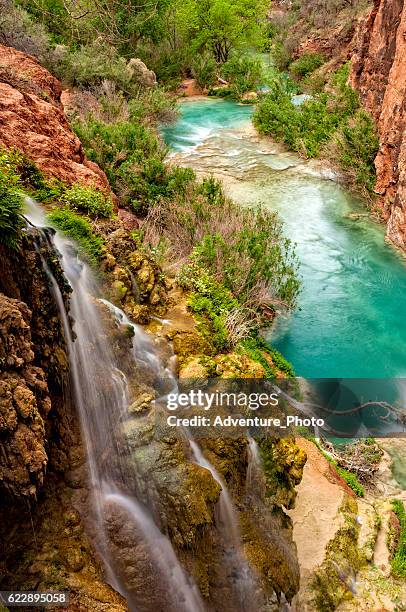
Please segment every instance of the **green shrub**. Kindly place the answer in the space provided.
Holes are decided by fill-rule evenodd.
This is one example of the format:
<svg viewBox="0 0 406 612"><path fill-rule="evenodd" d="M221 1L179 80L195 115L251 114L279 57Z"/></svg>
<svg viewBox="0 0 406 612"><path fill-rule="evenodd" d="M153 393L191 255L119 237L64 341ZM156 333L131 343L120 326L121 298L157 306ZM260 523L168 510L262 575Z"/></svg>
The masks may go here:
<svg viewBox="0 0 406 612"><path fill-rule="evenodd" d="M215 62L212 56L207 54L198 54L195 58L192 63L192 73L198 85L201 89L205 89L209 87L215 82L216 78L216 71L217 67Z"/></svg>
<svg viewBox="0 0 406 612"><path fill-rule="evenodd" d="M298 262L292 245L283 235L281 223L276 213L259 207L251 208L240 207L224 195L221 184L212 177L206 178L200 183L192 180L192 175L187 174L181 178L184 185L183 192L178 188L171 198L162 198L152 208L144 224L146 241L155 248L163 241L170 250L168 256L174 263L188 261L199 270L204 270L235 297L254 327L270 322L267 313L282 305L289 307L294 305L299 289L297 274Z"/></svg>
<svg viewBox="0 0 406 612"><path fill-rule="evenodd" d="M263 79L263 69L262 62L258 59L248 54L239 54L235 53L230 58L221 68L221 74L223 78L230 82L233 91L237 98L248 91L256 89L261 83Z"/></svg>
<svg viewBox="0 0 406 612"><path fill-rule="evenodd" d="M378 149L379 141L375 125L369 114L359 108L359 95L348 85L349 65L345 63L333 76L330 83L332 90L328 93L318 93L298 107L293 104L290 96L279 81L275 81L271 93L260 97L253 120L255 125L260 132L271 135L277 140L284 143L289 149L296 151L310 158L325 155L331 157L332 161L338 161L350 180L354 190L369 194L373 194L376 178L374 162Z"/></svg>
<svg viewBox="0 0 406 612"><path fill-rule="evenodd" d="M18 167L23 157L17 151L0 150L0 243L12 249L16 248L20 239L21 234L21 230L24 225L22 214L23 206L22 188L21 177L18 171Z"/></svg>
<svg viewBox="0 0 406 612"><path fill-rule="evenodd" d="M367 112L361 110L356 113L353 119L349 119L338 134L336 138L340 156L340 161L342 166L346 171L353 172L355 176L355 183L360 189L364 189L371 195L374 191L376 176L376 172L374 163L379 147L379 139L373 119Z"/></svg>
<svg viewBox="0 0 406 612"><path fill-rule="evenodd" d="M112 216L113 212L113 205L111 197L106 195L101 192L89 187L79 184L75 184L65 190L61 198L61 202L66 205L79 212L87 214L92 217L101 217L108 218Z"/></svg>
<svg viewBox="0 0 406 612"><path fill-rule="evenodd" d="M157 136L153 130L141 124L130 121L120 121L109 124L89 116L86 120L79 120L74 123L74 128L82 143L89 158L100 166L105 172L114 191L120 198L122 205L130 207L139 214L145 214L150 206L160 198L172 196L174 189L179 189L182 180L189 181L190 171L182 171L168 168L164 161L166 150L161 144Z"/></svg>
<svg viewBox="0 0 406 612"><path fill-rule="evenodd" d="M87 219L78 215L73 211L67 207L56 208L49 213L47 217L50 223L71 239L77 243L82 254L88 259L91 264L96 265L99 263L103 253L103 239L92 231L91 222Z"/></svg>
<svg viewBox="0 0 406 612"><path fill-rule="evenodd" d="M278 370L283 372L289 377L294 377L295 375L292 365L277 351L258 335L256 335L244 341L241 344L242 349L255 361L259 363L264 367L266 378L276 378L278 375ZM275 367L273 367L263 354L264 352L269 354Z"/></svg>
<svg viewBox="0 0 406 612"><path fill-rule="evenodd" d="M192 291L188 301L188 306L192 312L196 314L199 321L199 329L218 352L229 347L230 341L227 329L227 316L234 308L238 307L238 302L233 296L230 291L221 284L217 282L205 271L200 268L196 265L191 264L184 266L179 277L180 284L185 288Z"/></svg>
<svg viewBox="0 0 406 612"><path fill-rule="evenodd" d="M290 306L294 304L299 287L296 277L296 263L294 254L290 252L290 242L283 238L280 221L273 213L258 207L255 211L246 209L245 218L240 227L235 227L231 235L225 227L223 233L218 232L204 235L193 251L192 258L201 268L206 270L232 292L242 304L253 298L257 290L259 282L278 287L278 299L275 295L275 301L281 300ZM279 242L274 243L268 238L272 235L279 236Z"/></svg>
<svg viewBox="0 0 406 612"><path fill-rule="evenodd" d="M323 55L319 53L305 53L296 60L290 64L289 69L294 75L300 78L303 78L314 72L314 71L325 63L325 59Z"/></svg>
<svg viewBox="0 0 406 612"><path fill-rule="evenodd" d="M278 41L273 44L271 48L271 52L273 59L275 65L278 70L283 71L287 70L291 61L291 55L283 43Z"/></svg>
<svg viewBox="0 0 406 612"><path fill-rule="evenodd" d="M400 531L396 544L396 548L391 559L391 566L393 575L399 578L406 578L406 513L404 503L399 499L394 499L392 502L392 509L399 521Z"/></svg>

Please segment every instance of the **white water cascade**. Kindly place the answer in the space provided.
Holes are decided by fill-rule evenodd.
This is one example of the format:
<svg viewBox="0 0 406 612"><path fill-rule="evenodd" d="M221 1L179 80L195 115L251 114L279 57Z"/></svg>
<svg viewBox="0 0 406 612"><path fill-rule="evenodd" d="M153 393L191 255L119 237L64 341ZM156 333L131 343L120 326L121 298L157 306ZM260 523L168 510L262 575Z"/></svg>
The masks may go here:
<svg viewBox="0 0 406 612"><path fill-rule="evenodd" d="M258 445L254 438L248 435L248 462L246 478L246 485L247 493L257 487L259 479L261 481L263 477L262 462Z"/></svg>
<svg viewBox="0 0 406 612"><path fill-rule="evenodd" d="M69 313L73 320L73 332L58 283L44 260L44 269L48 276L64 329L70 364L74 401L81 423L82 437L85 444L99 554L103 558L108 578L112 585L126 597L131 611L148 611L153 608L140 605L137 595L124 585L123 577L117 573L106 521L106 514L116 507L119 512L124 513L130 525L134 525L135 533L141 537L149 555L148 561L164 590L167 601L160 601L167 611L186 612L199 612L205 609L198 590L190 577L186 575L168 539L160 532L149 511L137 500L133 491L136 478L127 461L119 451L117 438L120 434L120 425L128 418L129 394L128 381L117 363L100 315L100 306L96 297L100 291L90 269L78 256L73 244L56 232L51 241L50 233L44 230L47 224L40 207L28 197L26 219L42 232L42 240L58 251L62 269L72 289ZM158 378L164 374L168 376L156 354L150 337L140 328L131 323L121 310L108 303L104 302L120 321L133 327L133 358L142 362L155 371ZM120 444L125 446L125 440L120 439Z"/></svg>
<svg viewBox="0 0 406 612"><path fill-rule="evenodd" d="M253 571L246 560L242 551L242 541L239 526L238 515L230 494L223 479L215 468L207 459L204 455L200 447L187 431L190 446L196 463L210 472L221 488L220 498L218 504L218 515L220 526L220 532L224 535L227 564L230 568L230 578L234 581L235 589L238 595L238 602L235 602L241 612L247 612L260 609L258 599L257 585Z"/></svg>

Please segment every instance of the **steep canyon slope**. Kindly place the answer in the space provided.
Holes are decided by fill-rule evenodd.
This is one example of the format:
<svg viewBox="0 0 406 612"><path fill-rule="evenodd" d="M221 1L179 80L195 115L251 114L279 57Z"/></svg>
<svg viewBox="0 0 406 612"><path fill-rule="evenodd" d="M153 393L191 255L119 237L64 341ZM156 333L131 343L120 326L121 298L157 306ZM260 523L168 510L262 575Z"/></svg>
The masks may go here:
<svg viewBox="0 0 406 612"><path fill-rule="evenodd" d="M394 244L402 249L406 249L406 3L402 0L375 0L372 10L359 27L351 77L351 83L360 93L363 104L376 120L380 137L380 148L375 162L377 174L376 192L379 194L384 216L387 221L387 236Z"/></svg>
<svg viewBox="0 0 406 612"><path fill-rule="evenodd" d="M14 251L2 245L0 256L0 588L63 589L70 590L72 610L126 610L128 604L104 580L102 567L91 541L92 510L86 472L85 449L81 439L78 416L71 398L68 357L62 329L42 259L51 267L62 289L68 312L70 295L56 253L40 243L39 230L25 227L20 245ZM185 567L191 572L212 609L232 609L231 593L215 509L220 489L207 470L192 462L188 448L168 437L150 443L154 432L150 425L140 432L139 420L149 408L145 406L130 420L133 451L145 475L150 496L156 500L160 524ZM0 146L20 150L48 178L54 178L66 183L85 183L107 192L111 190L103 172L85 158L81 143L71 130L62 108L60 83L32 57L3 46L0 64ZM272 461L284 478L269 482L267 499L246 496L247 445L245 440L215 440L205 449L229 486L240 517L247 556L258 571L272 610L277 609L277 599L283 591L290 600L298 589L299 573L291 522L284 510L294 505L295 487L301 476L306 455L289 440L273 447ZM114 217L97 227L103 235L104 248L99 270L105 295L137 322L165 315L168 306L176 307L176 299L170 292L173 284L133 241L124 221ZM144 590L148 575L141 586L139 566L149 567L131 539L134 535L126 524L121 531L114 524L111 537L131 588ZM170 339L181 367L205 353L207 345L192 322L186 331L174 323L162 342L166 347ZM131 346L127 327L118 329L106 312L113 343L124 365ZM145 399L144 379L134 373L134 399ZM245 369L259 365L237 354L236 359ZM223 370L230 368L231 357L221 354Z"/></svg>

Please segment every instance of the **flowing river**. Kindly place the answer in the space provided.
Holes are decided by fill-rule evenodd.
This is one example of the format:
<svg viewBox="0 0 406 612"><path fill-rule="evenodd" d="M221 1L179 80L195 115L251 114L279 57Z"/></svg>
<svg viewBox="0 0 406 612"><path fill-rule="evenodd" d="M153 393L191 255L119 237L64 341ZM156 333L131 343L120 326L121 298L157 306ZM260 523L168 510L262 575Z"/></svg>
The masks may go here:
<svg viewBox="0 0 406 612"><path fill-rule="evenodd" d="M280 316L270 335L271 343L293 364L298 376L314 378L365 378L406 377L406 328L404 321L406 310L406 266L404 260L384 241L384 229L369 218L363 205L338 184L332 172L317 162L309 162L283 150L269 139L256 135L251 122L252 107L215 99L190 99L180 104L180 116L175 124L163 128L162 132L177 164L193 167L197 173L213 174L223 180L227 193L242 205L262 204L278 212L283 221L286 235L295 243L300 265L302 289L295 312Z"/></svg>

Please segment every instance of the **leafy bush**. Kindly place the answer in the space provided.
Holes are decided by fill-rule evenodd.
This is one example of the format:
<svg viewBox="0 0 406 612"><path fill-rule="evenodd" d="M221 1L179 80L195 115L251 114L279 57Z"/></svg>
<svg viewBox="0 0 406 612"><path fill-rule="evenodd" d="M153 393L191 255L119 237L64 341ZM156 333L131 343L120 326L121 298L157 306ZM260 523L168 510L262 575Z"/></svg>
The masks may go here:
<svg viewBox="0 0 406 612"><path fill-rule="evenodd" d="M323 55L319 53L305 53L296 60L290 64L289 69L294 75L298 77L303 78L314 72L314 71L325 63L325 59Z"/></svg>
<svg viewBox="0 0 406 612"><path fill-rule="evenodd" d="M376 179L376 174L374 162L379 148L379 139L373 119L367 112L361 110L356 113L353 119L349 119L336 138L341 164L344 169L349 172L353 172L356 185L361 189L365 189L368 193L372 194L374 190Z"/></svg>
<svg viewBox="0 0 406 612"><path fill-rule="evenodd" d="M113 204L110 196L107 196L101 192L89 187L78 184L75 184L64 191L61 199L62 203L77 211L90 215L92 217L103 217L108 218L112 216L113 212Z"/></svg>
<svg viewBox="0 0 406 612"><path fill-rule="evenodd" d="M334 161L338 161L350 180L355 190L372 195L375 183L375 173L374 160L378 151L379 141L372 118L364 111L359 109L359 96L348 84L349 65L345 64L337 71L331 80L331 92L321 93L306 101L299 107L295 106L281 83L276 81L270 93L261 97L253 119L258 131L271 135L277 140L282 142L289 148L311 158L326 155Z"/></svg>
<svg viewBox="0 0 406 612"><path fill-rule="evenodd" d="M83 45L71 51L67 48L65 53L61 55L59 66L55 66L55 71L58 77L74 86L87 87L91 87L101 83L104 80L109 80L114 82L123 90L129 92L133 86L131 82L131 74L128 70L126 60L118 55L116 50L99 38L92 43L87 45Z"/></svg>
<svg viewBox="0 0 406 612"><path fill-rule="evenodd" d="M192 73L198 85L201 89L205 89L209 87L215 82L216 78L216 70L217 68L216 63L213 58L209 55L205 54L202 55L198 54L195 58L192 63Z"/></svg>
<svg viewBox="0 0 406 612"><path fill-rule="evenodd" d="M20 158L18 153L4 150L0 150L0 243L12 249L17 247L20 237L22 228L24 224L22 216L23 198L20 191L21 187L20 176L17 169L17 165Z"/></svg>
<svg viewBox="0 0 406 612"><path fill-rule="evenodd" d="M166 194L168 175L164 162L165 152L154 132L145 126L127 121L120 121L109 124L105 123L90 116L87 120L74 122L73 126L83 145L89 158L100 166L106 173L111 186L120 198L123 204L131 207L138 212L145 212L150 204L159 197Z"/></svg>
<svg viewBox="0 0 406 612"><path fill-rule="evenodd" d="M400 530L396 543L396 547L391 559L391 566L393 575L400 578L406 578L406 513L404 503L399 499L394 499L392 502L392 509L396 516L399 522Z"/></svg>
<svg viewBox="0 0 406 612"><path fill-rule="evenodd" d="M246 92L257 88L257 86L261 84L263 77L263 71L262 62L258 59L247 54L239 54L235 53L230 58L221 68L221 74L223 78L230 82L234 91L236 96L240 96Z"/></svg>
<svg viewBox="0 0 406 612"><path fill-rule="evenodd" d="M11 0L0 0L0 13L1 17L0 24L0 44L13 47L21 51L35 56L41 60L47 59L48 55L49 42L49 38L45 29L41 24L33 23L28 14L25 10L18 6Z"/></svg>
<svg viewBox="0 0 406 612"><path fill-rule="evenodd" d="M47 217L50 223L66 235L77 243L82 254L88 259L91 264L96 265L99 263L103 253L103 241L101 237L95 234L92 230L91 224L89 220L77 214L67 207L56 208L49 213Z"/></svg>
<svg viewBox="0 0 406 612"><path fill-rule="evenodd" d="M205 178L202 183L195 182L193 171L174 169L173 174L179 173L182 187L176 189L170 199L162 198L150 209L143 226L144 241L155 251L163 246L166 250L166 259L181 268L178 282L195 294L190 303L191 309L200 314L210 324L206 326L218 349L237 344L270 322L278 306L291 307L295 302L299 287L296 257L289 241L283 237L280 222L276 214L260 208L250 209L239 207L224 195L220 183L212 178Z"/></svg>

